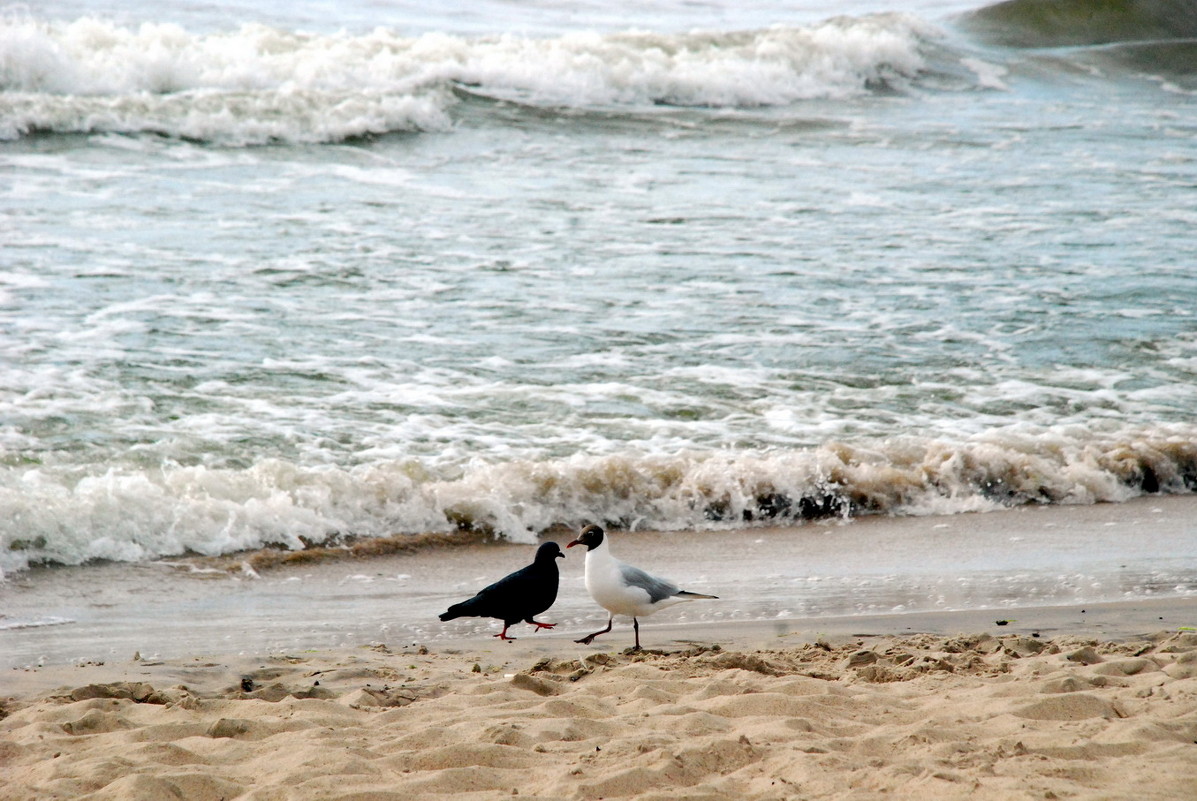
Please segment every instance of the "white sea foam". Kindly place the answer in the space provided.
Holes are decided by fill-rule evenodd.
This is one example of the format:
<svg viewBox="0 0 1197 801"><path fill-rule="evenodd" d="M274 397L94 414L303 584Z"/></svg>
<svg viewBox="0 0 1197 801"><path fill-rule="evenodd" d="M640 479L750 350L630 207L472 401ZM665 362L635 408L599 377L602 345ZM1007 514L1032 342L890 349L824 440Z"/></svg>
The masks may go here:
<svg viewBox="0 0 1197 801"><path fill-rule="evenodd" d="M228 15L164 0L161 19L206 19L192 28L137 22L159 17L156 3L122 9L119 20L42 21L11 14L0 29L0 119L24 130L9 108L45 108L48 131L96 131L95 136L31 136L3 147L4 241L0 273L0 563L136 559L469 526L493 528L514 539L584 517L641 527L737 526L849 511L952 512L1023 502L1085 502L1186 485L1196 394L1192 214L1183 210L1191 163L1183 109L1148 83L1028 74L1007 51L942 38L906 17L885 15L809 23L693 32L676 17L698 7L668 0L672 23L637 32L572 25L495 35L474 25L421 36L436 25L302 33L290 6ZM374 130L412 130L452 125L452 134L296 147ZM1006 91L971 91L996 76L986 65L1005 68ZM226 145L279 140L279 147L235 148L179 140L183 135Z"/></svg>
<svg viewBox="0 0 1197 801"><path fill-rule="evenodd" d="M10 15L0 19L0 85L1 137L11 139L33 130L64 132L158 132L177 137L230 144L250 144L270 141L325 142L395 131L447 130L450 126L451 87L548 106L581 107L658 104L727 107L768 106L816 98L842 98L912 81L924 66L919 44L935 30L911 17L888 15L837 19L803 29L780 26L757 31L662 34L643 32L608 34L575 32L544 38L510 35L471 38L435 33L411 38L381 27L365 35L300 34L252 24L224 33L193 34L176 25L145 23L134 29L93 17L60 23Z"/></svg>
<svg viewBox="0 0 1197 801"><path fill-rule="evenodd" d="M1008 71L1005 67L989 63L979 59L971 58L961 59L962 64L978 75L979 86L986 88L1006 91L1010 88L1004 79Z"/></svg>
<svg viewBox="0 0 1197 801"><path fill-rule="evenodd" d="M1082 503L1125 500L1144 491L1197 488L1197 449L1192 430L1127 433L1108 438L1062 429L993 432L962 442L905 438L853 445L833 443L807 450L728 453L628 454L543 461L520 460L471 465L455 477L435 475L418 462L381 461L353 469L301 467L272 459L242 470L174 466L151 470L111 469L102 474L9 467L0 472L0 514L9 524L3 535L0 568L17 571L33 561L75 564L97 559L135 561L190 552L213 555L273 545L293 549L355 537L473 528L490 529L513 541L528 542L550 527L596 520L625 527L669 530L737 526L859 514L939 514L992 509L1029 502Z"/></svg>
<svg viewBox="0 0 1197 801"><path fill-rule="evenodd" d="M17 630L33 628L40 628L70 624L76 622L72 619L59 616L50 616L42 618L30 619L6 619L0 616L0 631L11 630ZM0 580L3 580L3 574L0 572Z"/></svg>

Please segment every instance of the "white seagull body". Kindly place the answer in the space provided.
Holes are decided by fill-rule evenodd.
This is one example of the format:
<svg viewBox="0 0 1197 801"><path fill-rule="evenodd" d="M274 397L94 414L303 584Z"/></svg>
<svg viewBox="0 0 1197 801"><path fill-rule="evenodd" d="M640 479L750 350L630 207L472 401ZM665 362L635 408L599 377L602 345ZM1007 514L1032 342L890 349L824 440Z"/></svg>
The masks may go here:
<svg viewBox="0 0 1197 801"><path fill-rule="evenodd" d="M583 529L579 537L566 546L584 545L588 548L585 559L585 585L593 600L609 612L608 627L576 641L588 645L596 636L610 632L614 615L632 616L635 634L635 651L640 649L637 618L684 601L718 598L716 596L699 594L682 590L670 581L650 574L615 558L611 553L603 531L599 526L591 525Z"/></svg>

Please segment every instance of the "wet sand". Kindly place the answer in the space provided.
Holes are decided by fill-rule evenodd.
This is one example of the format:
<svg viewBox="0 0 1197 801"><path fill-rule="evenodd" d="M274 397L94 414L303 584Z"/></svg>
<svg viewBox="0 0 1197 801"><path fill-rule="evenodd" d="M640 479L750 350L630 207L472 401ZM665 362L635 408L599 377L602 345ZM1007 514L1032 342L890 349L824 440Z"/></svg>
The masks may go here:
<svg viewBox="0 0 1197 801"><path fill-rule="evenodd" d="M881 517L726 532L611 532L613 550L620 558L671 578L685 588L720 596L720 601L683 604L641 621L645 644L654 645L673 637L711 643L731 632L811 632L866 629L878 633L981 631L1001 617L1032 627L1113 637L1196 623L1184 610L1197 603L1197 496L1153 496L1122 504L1023 508L995 513L905 518ZM258 656L374 644L460 647L460 642L484 641L497 629L494 621L466 618L441 624L436 614L500 576L527 563L534 548L528 545L470 545L365 559L349 556L256 571L242 568L253 555L34 570L0 584L0 669L126 661L136 652L148 658L176 659L199 655ZM572 548L561 563L561 590L548 618L560 627L539 639L566 643L605 624L605 613L589 600L582 583L583 556ZM1176 614L1146 615L1129 631L1090 629L1096 605L1173 599ZM619 620L604 646L612 648L630 645L630 625ZM1018 610L1043 609L1034 616Z"/></svg>

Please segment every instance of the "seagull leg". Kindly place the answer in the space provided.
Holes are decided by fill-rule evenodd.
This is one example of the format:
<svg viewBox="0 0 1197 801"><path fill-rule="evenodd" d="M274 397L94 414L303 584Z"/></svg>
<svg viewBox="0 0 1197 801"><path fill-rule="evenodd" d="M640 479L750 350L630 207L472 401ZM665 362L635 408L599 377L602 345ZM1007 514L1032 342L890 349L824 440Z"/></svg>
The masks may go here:
<svg viewBox="0 0 1197 801"><path fill-rule="evenodd" d="M639 629L637 617L633 617L633 622L635 637L635 644L632 650L635 651L641 651L641 646L639 640Z"/></svg>
<svg viewBox="0 0 1197 801"><path fill-rule="evenodd" d="M590 644L595 637L602 634L610 632L612 628L613 615L609 617L607 627L575 641L576 643L585 644Z"/></svg>
<svg viewBox="0 0 1197 801"><path fill-rule="evenodd" d="M514 641L516 638L507 635L507 630L510 625L505 623L502 632L498 634L491 635L505 641Z"/></svg>

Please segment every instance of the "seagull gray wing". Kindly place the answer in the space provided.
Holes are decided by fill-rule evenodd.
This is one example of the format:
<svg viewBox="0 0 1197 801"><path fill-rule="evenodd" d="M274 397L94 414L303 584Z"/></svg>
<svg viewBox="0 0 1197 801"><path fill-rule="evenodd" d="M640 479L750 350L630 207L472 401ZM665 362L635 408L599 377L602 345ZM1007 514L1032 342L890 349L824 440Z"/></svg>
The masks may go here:
<svg viewBox="0 0 1197 801"><path fill-rule="evenodd" d="M673 597L679 593L680 589L670 581L651 575L636 567L622 563L620 563L620 571L623 581L630 586L641 588L647 592L652 603L656 603L667 598Z"/></svg>

